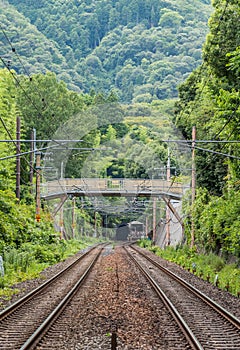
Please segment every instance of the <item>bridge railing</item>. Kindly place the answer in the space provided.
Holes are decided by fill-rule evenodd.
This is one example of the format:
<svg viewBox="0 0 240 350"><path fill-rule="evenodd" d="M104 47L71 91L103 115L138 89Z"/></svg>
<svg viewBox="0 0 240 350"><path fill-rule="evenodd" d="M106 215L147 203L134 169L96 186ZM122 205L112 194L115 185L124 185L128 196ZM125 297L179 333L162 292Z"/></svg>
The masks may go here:
<svg viewBox="0 0 240 350"><path fill-rule="evenodd" d="M55 193L62 193L74 191L85 192L83 193L92 192L101 192L112 191L114 190L121 193L134 192L139 193L147 191L154 193L155 192L169 192L173 193L182 194L183 192L183 185L179 183L157 179L136 179L96 178L67 178L43 183L41 192L43 195L47 195Z"/></svg>

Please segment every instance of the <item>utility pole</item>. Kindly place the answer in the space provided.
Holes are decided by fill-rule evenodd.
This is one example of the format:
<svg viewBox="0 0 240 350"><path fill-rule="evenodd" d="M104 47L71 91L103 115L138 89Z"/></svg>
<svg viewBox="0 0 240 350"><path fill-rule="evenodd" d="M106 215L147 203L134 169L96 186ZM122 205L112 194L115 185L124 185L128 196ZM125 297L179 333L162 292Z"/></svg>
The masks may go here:
<svg viewBox="0 0 240 350"><path fill-rule="evenodd" d="M20 199L20 180L21 172L20 147L20 117L17 117L16 124L16 141L17 139L16 146L16 151L17 155L16 160L16 197L19 201Z"/></svg>
<svg viewBox="0 0 240 350"><path fill-rule="evenodd" d="M64 237L64 217L63 204L60 209L60 239L63 239Z"/></svg>
<svg viewBox="0 0 240 350"><path fill-rule="evenodd" d="M41 205L40 190L41 172L41 152L36 152L36 221L39 222L40 222L41 217L40 216Z"/></svg>
<svg viewBox="0 0 240 350"><path fill-rule="evenodd" d="M107 237L107 229L108 225L107 220L107 214L106 212L105 218L106 222L105 223L105 237Z"/></svg>
<svg viewBox="0 0 240 350"><path fill-rule="evenodd" d="M76 227L75 220L75 205L76 199L74 196L72 199L72 237L74 240L75 236L75 225Z"/></svg>
<svg viewBox="0 0 240 350"><path fill-rule="evenodd" d="M195 226L193 216L193 209L196 193L196 176L195 157L195 152L196 134L196 128L197 127L193 126L192 131L192 201L191 206L192 204L192 216L191 221L192 219L191 226L191 243L190 245L191 249L194 245L195 235Z"/></svg>
<svg viewBox="0 0 240 350"><path fill-rule="evenodd" d="M170 244L170 210L168 204L166 207L166 246L169 246ZM169 144L168 146L168 151L167 168L167 183L170 184L170 180L171 176L170 171L170 153Z"/></svg>
<svg viewBox="0 0 240 350"><path fill-rule="evenodd" d="M156 197L153 197L153 241L155 244L156 240Z"/></svg>
<svg viewBox="0 0 240 350"><path fill-rule="evenodd" d="M60 178L62 181L63 177L63 168L64 164L62 160L61 165L60 174Z"/></svg>
<svg viewBox="0 0 240 350"><path fill-rule="evenodd" d="M35 130L34 128L31 133L31 142L30 151L31 149L30 158L30 173L29 180L31 188L31 192L34 192L32 191L33 181L34 168L35 156L34 152L35 150L35 139L36 135Z"/></svg>
<svg viewBox="0 0 240 350"><path fill-rule="evenodd" d="M97 212L95 209L94 214L94 233L96 236L97 237L98 236L97 231Z"/></svg>
<svg viewBox="0 0 240 350"><path fill-rule="evenodd" d="M146 214L145 223L145 234L147 238L148 236L148 218Z"/></svg>

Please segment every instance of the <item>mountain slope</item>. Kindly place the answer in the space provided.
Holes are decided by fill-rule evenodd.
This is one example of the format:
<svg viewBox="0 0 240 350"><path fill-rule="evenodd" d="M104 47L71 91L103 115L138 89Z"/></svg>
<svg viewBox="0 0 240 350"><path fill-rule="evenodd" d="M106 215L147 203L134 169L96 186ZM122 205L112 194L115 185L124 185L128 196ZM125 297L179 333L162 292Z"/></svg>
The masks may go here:
<svg viewBox="0 0 240 350"><path fill-rule="evenodd" d="M75 85L73 80L79 80L79 77L76 71L71 71L66 59L57 47L57 45L38 30L34 25L30 24L29 20L17 11L15 7L10 5L5 1L0 1L0 15L1 19L0 34L0 55L1 59L0 63L0 67L7 67L14 70L20 74L29 75L39 73L44 73L48 70L56 73L59 79L62 79L67 82L69 87L75 90L80 91L76 83Z"/></svg>
<svg viewBox="0 0 240 350"><path fill-rule="evenodd" d="M210 1L201 1L149 0L145 1L141 0L87 0L83 1L71 0L67 2L55 1L10 0L9 2L31 22L54 46L55 50L59 49L56 60L60 62L63 56L66 61L65 70L60 77L69 83L69 75L72 79L72 84L87 92L92 88L98 91L116 90L121 100L127 102L133 101L138 102L144 101L148 102L156 98L164 99L177 95L177 86L201 61L201 48L207 32L207 21L211 12ZM59 66L48 64L55 73L60 74ZM19 20L15 17L16 25Z"/></svg>

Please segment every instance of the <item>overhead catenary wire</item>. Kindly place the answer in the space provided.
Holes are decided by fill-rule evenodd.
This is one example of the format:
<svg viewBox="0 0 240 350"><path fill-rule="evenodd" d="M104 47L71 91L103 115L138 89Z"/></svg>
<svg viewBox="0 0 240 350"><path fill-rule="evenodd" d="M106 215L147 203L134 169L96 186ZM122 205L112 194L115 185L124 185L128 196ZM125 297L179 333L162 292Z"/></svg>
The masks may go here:
<svg viewBox="0 0 240 350"><path fill-rule="evenodd" d="M17 56L27 76L28 75L29 77L29 74L25 67L16 50L16 49L11 42L11 41L8 36L2 25L0 25L0 27L7 41L11 48L13 53ZM217 27L215 28L216 32L218 32L221 23L223 19L227 9L229 1L227 0L226 1L226 2L223 10L219 18ZM200 68L199 77L201 73L202 68L203 70L203 65L201 65Z"/></svg>
<svg viewBox="0 0 240 350"><path fill-rule="evenodd" d="M6 125L6 124L3 119L1 115L0 116L0 120L3 126L9 137L11 142L13 142L16 148L17 149L18 149L17 144L19 141L20 140L15 140L13 139L11 134ZM15 158L19 156L20 156L21 153L17 153L19 154L15 154L13 158ZM29 162L25 159L28 163L31 168L32 170L33 168L30 163L31 162ZM21 170L27 171L26 170L21 164ZM24 184L26 184L25 180L24 182L23 180ZM10 158L5 158L7 159L8 159ZM6 157L2 157L4 158Z"/></svg>
<svg viewBox="0 0 240 350"><path fill-rule="evenodd" d="M229 116L224 124L220 130L216 133L215 134L213 137L214 139L218 137L231 121L240 105L240 97L238 101L238 102L235 107L233 111L231 112L230 116Z"/></svg>
<svg viewBox="0 0 240 350"><path fill-rule="evenodd" d="M52 142L56 143L60 146L65 146L62 148L60 148L55 145L52 145L47 147L39 148L38 151L46 150L52 148L56 150L81 150L85 151L106 150L106 147L102 148L86 147L69 147L63 143L71 143L84 142L84 140L65 140L43 139L39 140L35 140L36 143L40 142L42 143L46 142L48 143ZM195 143L240 143L240 140L196 140ZM239 159L239 157L232 156L232 155L219 152L195 146L195 148L200 150L225 156L227 157ZM36 150L31 150L33 151L28 151L0 158L2 160L8 159L29 154L36 152ZM192 141L188 140L162 140L162 142L172 142L181 143L183 146L187 146L191 148L192 147L188 144ZM0 119L6 129L6 130L11 138L10 140L0 140L0 143L10 143L12 142L16 144L17 140L12 138L1 116L0 115ZM32 140L19 139L20 143L28 143L32 142Z"/></svg>
<svg viewBox="0 0 240 350"><path fill-rule="evenodd" d="M216 155L219 155L230 158L240 160L240 157L235 156L228 154L220 152L215 151L208 149L203 148L195 146L195 150L196 149L207 152L212 153Z"/></svg>
<svg viewBox="0 0 240 350"><path fill-rule="evenodd" d="M42 114L42 110L40 110L31 98L23 87L20 82L15 75L11 69L10 70L9 64L6 64L6 63L2 57L0 55L0 58L4 65L8 70L9 71L19 87L20 87L26 97L31 104L38 113L40 117ZM2 25L0 23L0 28L4 35L4 36L6 39L11 48L13 53L16 54L17 57L30 81L32 81L32 77L30 76L21 59L17 52L16 48L12 45L11 41L8 36ZM34 89L36 89L37 94L40 96L43 103L43 105L42 107L46 108L47 106L45 99L42 97L41 96L41 92L38 88L38 87L34 85ZM80 139L78 142L81 141Z"/></svg>
<svg viewBox="0 0 240 350"><path fill-rule="evenodd" d="M8 156L0 158L0 161L3 160L9 159L21 156L28 154L34 153L45 150L49 149L53 149L58 150L56 147L56 145L52 145L52 146L45 147L34 150L24 152ZM76 148L76 149L81 150L88 151L86 150L90 151L94 151L97 149L93 148ZM65 148L61 149L59 150L65 150ZM69 149L71 149L70 147Z"/></svg>
<svg viewBox="0 0 240 350"><path fill-rule="evenodd" d="M10 68L9 61L6 63L4 59L0 55L0 59L5 67L6 67L19 87L23 92L25 96L40 116L42 115L42 110L39 110L39 109L27 92L24 88L19 80L12 70ZM19 61L25 73L29 78L30 81L32 81L32 77L30 76L23 63L20 57L8 36L2 25L0 23L0 28L7 42L10 46L13 53L15 54ZM30 150L29 152L25 152L19 153L17 155L5 157L0 158L0 160L2 160L25 155L33 153ZM27 159L25 158L26 161L29 165L31 169L35 170ZM33 86L37 91L38 95L41 95L40 91L37 88L37 86ZM41 107L45 107L47 106L45 102L44 98L42 98L43 106ZM10 132L8 132L9 137L10 136ZM11 136L10 139L14 139ZM25 167L23 170L26 171ZM77 140L79 141L77 142L81 141L83 140ZM54 143L54 140L50 140L53 141ZM31 140L28 141L31 142Z"/></svg>
<svg viewBox="0 0 240 350"><path fill-rule="evenodd" d="M66 142L64 143L71 142L84 142L84 140L74 140L66 139L62 140L46 139L37 139L35 140L34 141L34 142L45 143L55 142L59 143ZM13 140L0 140L0 142L15 142L20 141L22 143L29 143L33 141L30 139L25 139L15 140L11 139Z"/></svg>
<svg viewBox="0 0 240 350"><path fill-rule="evenodd" d="M196 143L240 143L240 140L212 140L214 139L208 140L199 140L197 139L193 141L195 142ZM166 141L162 140L165 142L171 142L182 143L186 145L186 144L190 144L192 141L193 140L168 140Z"/></svg>

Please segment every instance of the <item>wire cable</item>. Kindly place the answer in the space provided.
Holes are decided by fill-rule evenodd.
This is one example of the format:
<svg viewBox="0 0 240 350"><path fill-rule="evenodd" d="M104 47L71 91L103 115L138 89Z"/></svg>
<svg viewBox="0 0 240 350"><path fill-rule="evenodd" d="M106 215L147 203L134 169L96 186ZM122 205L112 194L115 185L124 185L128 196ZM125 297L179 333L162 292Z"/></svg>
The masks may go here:
<svg viewBox="0 0 240 350"><path fill-rule="evenodd" d="M27 98L31 104L39 114L41 117L41 111L39 111L39 109L29 96L25 89L22 86L20 82L17 78L13 72L6 63L1 56L0 59L3 63L4 65L8 70L17 84L23 92L24 94Z"/></svg>
<svg viewBox="0 0 240 350"><path fill-rule="evenodd" d="M3 34L11 48L12 52L16 55L26 75L31 79L31 76L30 76L28 71L26 69L18 53L17 52L15 46L14 48L7 34L6 33L6 32L0 22L0 28Z"/></svg>
<svg viewBox="0 0 240 350"><path fill-rule="evenodd" d="M9 45L10 45L12 51L16 56L22 67L24 72L25 72L25 75L29 77L29 81L32 81L32 78L28 71L23 63L23 62L15 47L12 45L11 41L8 36L2 25L0 23L0 28ZM40 96L45 108L47 107L46 102L45 104L45 100L41 95L41 93L37 86L35 86L35 88ZM9 65L6 66L10 69Z"/></svg>
<svg viewBox="0 0 240 350"><path fill-rule="evenodd" d="M5 123L1 115L0 116L0 120L3 126L9 137L14 144L16 149L17 149L17 141L13 140L12 136ZM21 171L22 171L26 172L26 170L22 165L21 163L20 167L21 165ZM33 169L30 163L31 162L29 162L25 159L28 163L31 169ZM21 179L23 184L27 185L27 183L22 179ZM15 154L15 158L16 157L20 155L22 154ZM8 159L10 158L4 157L2 158Z"/></svg>
<svg viewBox="0 0 240 350"><path fill-rule="evenodd" d="M219 155L234 159L236 159L240 160L240 157L235 156L228 154L220 152L215 151L208 149L206 149L199 147L194 146L196 147L194 148L202 151L204 151L217 155Z"/></svg>

